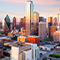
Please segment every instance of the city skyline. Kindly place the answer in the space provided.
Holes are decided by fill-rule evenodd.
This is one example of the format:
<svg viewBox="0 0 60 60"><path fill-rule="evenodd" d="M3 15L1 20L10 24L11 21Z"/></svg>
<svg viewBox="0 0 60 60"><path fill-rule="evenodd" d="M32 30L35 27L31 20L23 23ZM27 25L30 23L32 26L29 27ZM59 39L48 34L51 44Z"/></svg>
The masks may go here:
<svg viewBox="0 0 60 60"><path fill-rule="evenodd" d="M15 0L11 1L13 0L0 0L0 21L2 21L6 16L8 14L12 22L14 15L17 19L17 23L18 22L21 20L19 19L23 17L27 15L25 15L26 8L26 4L27 0L21 0L23 1L17 0L13 1ZM46 17L50 16L54 16L52 17L57 16L57 14L60 10L59 8L60 2L59 0L52 0L54 1L50 0L49 1L47 0L41 0L43 1L39 0L41 1L37 0L33 0L35 1L31 0L33 1L34 5L34 11L37 11L40 15L41 16L48 18ZM19 7L20 7L20 8L19 9ZM39 9L38 10L38 8L39 8Z"/></svg>

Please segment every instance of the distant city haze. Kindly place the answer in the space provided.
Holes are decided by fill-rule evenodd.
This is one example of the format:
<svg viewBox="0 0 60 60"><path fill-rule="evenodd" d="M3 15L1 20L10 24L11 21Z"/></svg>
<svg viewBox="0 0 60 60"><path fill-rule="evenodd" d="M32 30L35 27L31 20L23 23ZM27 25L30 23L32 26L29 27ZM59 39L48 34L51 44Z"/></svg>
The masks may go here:
<svg viewBox="0 0 60 60"><path fill-rule="evenodd" d="M24 17L25 15L26 17L26 2L29 0L0 0L0 22L5 18L7 14L9 15L11 22L12 22L14 15L16 18L18 23L19 21L20 23L20 18ZM32 0L34 4L34 11L37 11L40 15L41 16L48 18L46 17L50 16L57 17L57 13L60 11L59 7L60 9L60 0Z"/></svg>

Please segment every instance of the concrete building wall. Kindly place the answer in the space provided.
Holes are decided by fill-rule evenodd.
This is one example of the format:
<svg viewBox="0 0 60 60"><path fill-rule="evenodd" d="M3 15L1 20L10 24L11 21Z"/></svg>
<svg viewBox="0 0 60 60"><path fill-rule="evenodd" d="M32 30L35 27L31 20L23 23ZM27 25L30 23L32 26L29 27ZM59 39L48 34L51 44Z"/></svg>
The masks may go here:
<svg viewBox="0 0 60 60"><path fill-rule="evenodd" d="M26 50L28 51L24 51L25 55L25 60L32 60L32 50Z"/></svg>
<svg viewBox="0 0 60 60"><path fill-rule="evenodd" d="M38 32L40 39L46 39L47 35L46 23L42 22L40 22L39 25L39 32Z"/></svg>
<svg viewBox="0 0 60 60"><path fill-rule="evenodd" d="M12 47L11 50L11 60L19 60L19 48L17 47Z"/></svg>

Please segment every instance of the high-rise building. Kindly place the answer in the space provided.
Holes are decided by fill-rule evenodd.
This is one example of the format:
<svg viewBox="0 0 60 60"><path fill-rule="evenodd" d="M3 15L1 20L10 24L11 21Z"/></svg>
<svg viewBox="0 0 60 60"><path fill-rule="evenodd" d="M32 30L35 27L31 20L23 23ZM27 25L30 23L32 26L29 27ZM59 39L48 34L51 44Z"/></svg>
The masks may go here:
<svg viewBox="0 0 60 60"><path fill-rule="evenodd" d="M15 31L16 27L16 18L14 16L13 21L13 28Z"/></svg>
<svg viewBox="0 0 60 60"><path fill-rule="evenodd" d="M49 39L52 40L53 40L54 31L55 33L56 31L56 27L54 26L50 26L49 29Z"/></svg>
<svg viewBox="0 0 60 60"><path fill-rule="evenodd" d="M57 18L55 17L53 20L53 26L58 26L57 22Z"/></svg>
<svg viewBox="0 0 60 60"><path fill-rule="evenodd" d="M56 31L55 33L54 31L54 42L60 42L60 31Z"/></svg>
<svg viewBox="0 0 60 60"><path fill-rule="evenodd" d="M44 18L45 17L39 17L39 22L43 22Z"/></svg>
<svg viewBox="0 0 60 60"><path fill-rule="evenodd" d="M4 30L5 32L9 32L10 30L10 19L8 15L7 15L4 20Z"/></svg>
<svg viewBox="0 0 60 60"><path fill-rule="evenodd" d="M53 17L52 19L52 17L48 17L48 27L51 26L52 26Z"/></svg>
<svg viewBox="0 0 60 60"><path fill-rule="evenodd" d="M32 1L28 0L27 2L26 9L26 36L30 35L31 33L31 24L33 21L33 15L34 9L34 5Z"/></svg>
<svg viewBox="0 0 60 60"><path fill-rule="evenodd" d="M4 18L2 21L2 29L4 29Z"/></svg>
<svg viewBox="0 0 60 60"><path fill-rule="evenodd" d="M43 40L47 38L47 31L46 26L46 22L39 22L39 30L38 35L39 33L40 40Z"/></svg>
<svg viewBox="0 0 60 60"><path fill-rule="evenodd" d="M34 28L35 32L37 29L37 25L39 22L39 13L35 12L34 13Z"/></svg>
<svg viewBox="0 0 60 60"><path fill-rule="evenodd" d="M26 24L25 26L26 22L26 17L22 18L21 18L20 24L21 22L21 29L23 27L25 30Z"/></svg>

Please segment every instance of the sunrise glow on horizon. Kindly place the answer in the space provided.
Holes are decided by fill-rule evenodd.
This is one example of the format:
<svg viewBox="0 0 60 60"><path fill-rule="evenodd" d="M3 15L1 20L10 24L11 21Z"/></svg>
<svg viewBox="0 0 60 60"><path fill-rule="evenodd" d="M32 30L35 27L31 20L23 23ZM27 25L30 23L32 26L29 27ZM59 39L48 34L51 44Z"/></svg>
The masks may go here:
<svg viewBox="0 0 60 60"><path fill-rule="evenodd" d="M0 21L2 21L6 16L8 14L12 22L12 18L15 16L17 18L17 22L18 22L21 20L19 19L23 17L26 16L26 12L25 14L26 10L26 4L27 0L12 0L14 1L10 0L0 0ZM42 16L46 18L50 16L57 17L57 13L60 11L59 6L60 8L60 1L58 0L41 0L43 1L39 0L32 0L34 4L34 11L38 12L40 16Z"/></svg>

